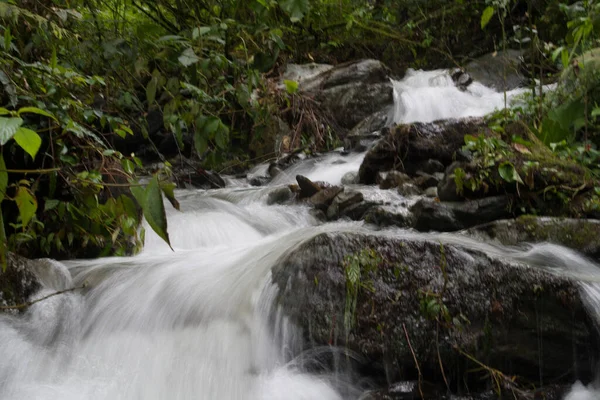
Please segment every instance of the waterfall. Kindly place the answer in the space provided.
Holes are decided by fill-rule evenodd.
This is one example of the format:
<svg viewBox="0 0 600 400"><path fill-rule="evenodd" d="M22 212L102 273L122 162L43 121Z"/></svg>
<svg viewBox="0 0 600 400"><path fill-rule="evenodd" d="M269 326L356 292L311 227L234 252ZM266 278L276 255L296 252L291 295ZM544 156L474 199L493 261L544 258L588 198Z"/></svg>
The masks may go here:
<svg viewBox="0 0 600 400"><path fill-rule="evenodd" d="M276 289L270 282L270 270L287 252L321 232L371 230L361 223L345 222L321 224L312 217L307 207L300 205L266 206L267 195L275 187L293 182L296 174L338 185L345 173L358 171L364 154L343 155L338 151L319 158L301 161L280 175L266 188L235 187L211 191L189 190L177 192L183 211L167 210L173 251L146 226L145 249L136 257L54 262L44 287L35 297L40 298L56 291L88 283L85 289L53 297L35 304L20 316L0 315L0 400L151 400L155 399L258 400L334 400L360 397L360 389L341 371L336 374L308 371L298 359L311 356L302 351L299 335L282 314L273 320ZM455 87L448 72L441 71L409 71L403 80L394 82L396 103L390 120L395 123L482 116L504 105L504 95L477 83L462 91ZM553 267L560 273L582 274L588 278L598 276L597 267L578 256L569 257L563 248L536 246L523 251L486 245L455 235L437 235L438 239L473 246L487 246L485 250L526 262ZM566 400L596 399L599 394L577 383ZM364 195L392 202L401 200L397 194L370 187ZM593 282L583 288L591 303L600 301L600 292ZM379 234L408 236L414 234L400 229L392 229ZM510 101L524 91L517 90L507 94ZM585 266L584 271L573 266Z"/></svg>

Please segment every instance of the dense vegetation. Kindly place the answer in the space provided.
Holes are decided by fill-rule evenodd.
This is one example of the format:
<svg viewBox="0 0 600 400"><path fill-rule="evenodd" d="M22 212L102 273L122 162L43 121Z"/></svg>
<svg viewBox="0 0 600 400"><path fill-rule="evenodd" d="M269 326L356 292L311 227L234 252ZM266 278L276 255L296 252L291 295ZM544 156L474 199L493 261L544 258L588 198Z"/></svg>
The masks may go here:
<svg viewBox="0 0 600 400"><path fill-rule="evenodd" d="M380 59L399 75L409 66L419 68L460 66L471 57L511 47L528 49L527 70L533 93L524 107L490 120L499 132L511 120L523 121L534 136L563 158L578 160L594 174L599 174L598 86L597 65L600 55L595 49L600 31L600 1L516 0L149 0L0 0L0 146L1 255L8 249L30 256L84 257L135 252L143 239L137 233L142 210L151 227L168 241L161 192L177 206L173 193L178 165L192 166L200 176L212 169L233 171L278 155L272 143L277 126L274 117L279 116L301 135L292 145L323 150L333 140L301 124L302 98L292 81L282 90L277 85L282 68L289 62L320 62L339 63L365 57ZM534 93L539 84L557 81L561 77L562 87L545 98ZM140 172L153 177L139 184L135 177ZM516 179L520 176L509 165L505 172Z"/></svg>

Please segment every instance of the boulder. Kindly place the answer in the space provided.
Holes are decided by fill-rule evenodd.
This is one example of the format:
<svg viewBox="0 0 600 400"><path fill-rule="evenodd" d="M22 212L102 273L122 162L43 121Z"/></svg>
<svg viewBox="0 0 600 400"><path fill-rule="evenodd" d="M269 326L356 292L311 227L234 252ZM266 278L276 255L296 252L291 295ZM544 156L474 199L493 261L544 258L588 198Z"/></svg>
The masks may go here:
<svg viewBox="0 0 600 400"><path fill-rule="evenodd" d="M412 219L412 225L416 230L424 232L429 231L445 232L456 231L472 227L480 224L511 217L510 207L511 199L509 196L495 196L474 200L468 200L460 202L442 202L427 198L421 199L411 207Z"/></svg>
<svg viewBox="0 0 600 400"><path fill-rule="evenodd" d="M421 190L413 183L407 182L405 183L404 183L398 187L398 193L403 196L407 197L421 195Z"/></svg>
<svg viewBox="0 0 600 400"><path fill-rule="evenodd" d="M484 85L495 89L499 91L515 89L524 85L526 81L520 70L520 65L523 51L509 49L504 52L500 51L484 55L468 63L464 68L471 78Z"/></svg>
<svg viewBox="0 0 600 400"><path fill-rule="evenodd" d="M302 331L305 342L314 346L341 345L365 358L371 376L386 376L389 382L417 379L415 358L426 382L443 382L440 363L451 388L464 388L463 383L472 391L487 391L491 383L481 365L496 369L509 377L515 375L529 382L571 383L577 379L588 381L593 378L598 354L598 334L585 309L577 283L544 270L489 256L482 252L457 245L443 244L427 237L405 236L401 237L345 232L318 235L298 246L283 258L273 270L272 280L279 288L277 301L283 312Z"/></svg>
<svg viewBox="0 0 600 400"><path fill-rule="evenodd" d="M380 111L386 110L393 105L393 88L389 76L389 70L381 62L374 60L363 60L339 65L313 77L305 80L300 85L300 90L305 93L314 97L328 112L332 117L336 124L345 129L351 129L371 115Z"/></svg>
<svg viewBox="0 0 600 400"><path fill-rule="evenodd" d="M505 245L513 246L528 242L533 243L548 242L571 248L598 260L600 259L600 220L546 217L528 216L521 216L515 219L494 221L490 223L476 226L464 232L469 235L487 241L493 241Z"/></svg>
<svg viewBox="0 0 600 400"><path fill-rule="evenodd" d="M35 264L37 261L24 258L12 253L8 253L7 258L7 267L5 271L0 271L0 312L2 312L2 307L19 305L27 302L30 296L40 290L42 286L35 272Z"/></svg>
<svg viewBox="0 0 600 400"><path fill-rule="evenodd" d="M450 165L453 161L454 154L464 146L464 136L468 134L476 136L480 133L491 134L491 132L482 119L478 118L441 121L431 123L417 123L409 125L401 125L394 128L384 130L382 139L367 152L359 170L359 182L366 184L375 184L379 171L388 171L394 169L414 176L423 164L431 159L437 160L444 166Z"/></svg>

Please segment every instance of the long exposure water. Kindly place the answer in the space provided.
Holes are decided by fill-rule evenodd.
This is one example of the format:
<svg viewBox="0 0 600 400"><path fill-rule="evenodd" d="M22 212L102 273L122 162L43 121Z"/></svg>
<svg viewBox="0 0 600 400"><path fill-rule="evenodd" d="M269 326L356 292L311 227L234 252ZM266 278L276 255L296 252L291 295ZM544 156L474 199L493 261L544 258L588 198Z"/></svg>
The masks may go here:
<svg viewBox="0 0 600 400"><path fill-rule="evenodd" d="M367 226L356 222L318 223L302 205L266 205L268 192L301 173L312 179L339 184L344 173L358 171L363 155L332 153L320 159L302 161L268 187L252 188L246 185L211 191L181 191L177 193L183 210L168 209L169 230L174 252L148 229L144 251L135 257L49 263L43 278L44 289L35 295L37 299L53 292L87 284L86 288L50 298L34 305L22 316L0 315L0 400L122 400L182 399L232 400L243 399L329 400L360 397L360 391L341 373L316 374L305 371L294 352L297 334L283 316L278 316L274 328L270 318L275 311L273 301L277 291L270 281L270 270L287 252L320 232L369 230ZM446 71L411 71L403 81L395 82L396 107L390 119L395 122L430 121L442 118L485 115L504 104L504 95L476 83L466 93L455 89ZM476 248L584 280L582 287L592 310L600 299L598 266L577 254L554 245L539 245L518 249L499 248L457 235L418 234ZM599 393L576 383L567 400L597 399ZM369 188L364 195L399 201L398 195ZM391 235L418 235L401 229L391 229L376 234Z"/></svg>

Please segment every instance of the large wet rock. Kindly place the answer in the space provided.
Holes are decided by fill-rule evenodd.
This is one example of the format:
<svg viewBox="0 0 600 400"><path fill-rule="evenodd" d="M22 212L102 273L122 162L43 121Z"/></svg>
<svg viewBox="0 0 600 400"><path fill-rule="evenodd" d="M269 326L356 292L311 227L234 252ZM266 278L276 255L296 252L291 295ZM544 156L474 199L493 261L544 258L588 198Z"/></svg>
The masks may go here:
<svg viewBox="0 0 600 400"><path fill-rule="evenodd" d="M389 70L381 62L374 60L364 60L356 62L342 64L301 82L300 91L314 96L317 101L330 113L336 124L345 129L351 129L373 114L389 108L393 103L393 88L389 76ZM366 125L380 125L380 119L376 119L371 122L365 122Z"/></svg>
<svg viewBox="0 0 600 400"><path fill-rule="evenodd" d="M460 202L442 202L427 198L421 199L410 209L411 213L411 224L416 230L424 232L430 231L447 232L456 231L468 228L500 219L508 218L512 216L510 206L511 198L507 196L494 196L475 200L468 200Z"/></svg>
<svg viewBox="0 0 600 400"><path fill-rule="evenodd" d="M388 382L416 379L415 358L419 364L425 381L443 383L440 362L451 389L468 385L473 392L491 388L479 363L497 369L509 377L515 375L529 382L571 383L576 379L590 380L593 376L598 347L597 332L587 317L576 283L545 271L491 257L478 251L423 238L396 238L358 233L321 234L302 244L285 257L273 271L273 281L279 288L278 302L287 316L303 330L304 340L314 346L334 344L347 347L365 357L371 374L387 377ZM358 260L359 289L350 288L348 267L354 260ZM352 307L354 289L357 294L355 307Z"/></svg>
<svg viewBox="0 0 600 400"><path fill-rule="evenodd" d="M522 216L516 219L500 220L474 227L464 233L486 241L493 241L504 245L513 246L528 242L533 243L548 242L568 247L581 252L595 259L600 259L600 220L544 217L528 216Z"/></svg>
<svg viewBox="0 0 600 400"><path fill-rule="evenodd" d="M0 307L13 306L26 303L31 295L38 291L42 287L35 273L35 265L38 261L26 259L12 253L8 253L7 258L7 268L3 273L0 268Z"/></svg>
<svg viewBox="0 0 600 400"><path fill-rule="evenodd" d="M446 166L451 164L454 158L454 154L464 146L464 136L468 134L476 136L480 133L486 133L490 132L481 118L441 121L430 123L417 123L409 125L403 125L390 129L386 129L384 137L367 152L359 171L359 182L367 184L375 184L379 171L388 171L393 169L407 173L412 176L418 171L430 167L432 162Z"/></svg>
<svg viewBox="0 0 600 400"><path fill-rule="evenodd" d="M506 52L499 51L482 56L472 61L464 67L472 79L499 91L510 90L523 86L526 81L520 70L520 66L523 52L518 50L507 49Z"/></svg>

